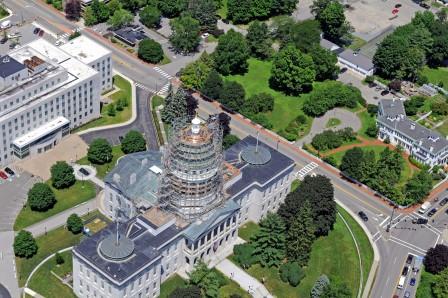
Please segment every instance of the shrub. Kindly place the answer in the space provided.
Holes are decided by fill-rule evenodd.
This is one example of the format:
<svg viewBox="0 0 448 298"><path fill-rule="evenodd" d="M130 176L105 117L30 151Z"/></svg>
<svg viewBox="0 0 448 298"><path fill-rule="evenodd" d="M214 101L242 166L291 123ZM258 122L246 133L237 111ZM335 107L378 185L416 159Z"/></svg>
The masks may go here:
<svg viewBox="0 0 448 298"><path fill-rule="evenodd" d="M143 40L139 43L138 53L138 57L143 60L147 62L153 63L157 63L161 61L162 60L164 55L163 50L160 44L155 41L151 39L148 38Z"/></svg>
<svg viewBox="0 0 448 298"><path fill-rule="evenodd" d="M271 129L273 126L270 122L268 118L265 114L257 114L251 117L252 122L253 121L267 129Z"/></svg>
<svg viewBox="0 0 448 298"><path fill-rule="evenodd" d="M379 130L375 123L372 124L367 128L365 133L370 137L374 137L373 138L377 137L378 131Z"/></svg>
<svg viewBox="0 0 448 298"><path fill-rule="evenodd" d="M116 113L115 107L113 103L109 103L111 104L108 104L107 109L107 115L111 117L113 117L117 114Z"/></svg>
<svg viewBox="0 0 448 298"><path fill-rule="evenodd" d="M293 262L291 263L285 263L281 265L279 271L281 280L290 284L291 286L296 287L304 277L305 275L303 269L299 266L297 262Z"/></svg>
<svg viewBox="0 0 448 298"><path fill-rule="evenodd" d="M409 156L408 158L409 162L415 166L420 169L422 169L426 166L425 165L417 160L412 156Z"/></svg>
<svg viewBox="0 0 448 298"><path fill-rule="evenodd" d="M15 255L18 257L25 258L29 258L36 254L38 249L37 243L30 232L23 230L21 230L15 237L13 246Z"/></svg>
<svg viewBox="0 0 448 298"><path fill-rule="evenodd" d="M320 298L323 293L325 289L330 283L330 281L328 277L324 274L317 279L312 289L310 294L310 298Z"/></svg>
<svg viewBox="0 0 448 298"><path fill-rule="evenodd" d="M377 114L378 110L378 106L374 104L368 104L367 107L367 111L371 116L372 114L372 116Z"/></svg>
<svg viewBox="0 0 448 298"><path fill-rule="evenodd" d="M58 161L57 163L52 166L50 170L51 172L51 176L52 184L56 189L60 189L67 188L73 185L76 181L73 168L64 161Z"/></svg>
<svg viewBox="0 0 448 298"><path fill-rule="evenodd" d="M257 258L253 255L254 248L252 244L244 243L246 244L243 244L235 245L233 249L234 256L239 265L245 268L249 267L257 262Z"/></svg>
<svg viewBox="0 0 448 298"><path fill-rule="evenodd" d="M236 136L232 134L228 134L223 138L223 142L222 145L224 149L228 149L229 148L233 145L237 143L237 142L241 140Z"/></svg>
<svg viewBox="0 0 448 298"><path fill-rule="evenodd" d="M112 152L112 148L106 139L98 138L100 139L97 139L93 140L89 147L87 155L88 160L94 164L103 164L107 163L111 161L113 157Z"/></svg>
<svg viewBox="0 0 448 298"><path fill-rule="evenodd" d="M55 194L54 193L50 186L44 183L36 183L28 192L28 203L32 211L36 211L43 212L48 210L52 208L56 202Z"/></svg>
<svg viewBox="0 0 448 298"><path fill-rule="evenodd" d="M67 219L66 226L67 224L67 229L73 233L73 234L77 234L81 232L84 226L82 219L76 214L74 213L75 214L71 214Z"/></svg>
<svg viewBox="0 0 448 298"><path fill-rule="evenodd" d="M448 268L448 246L440 244L438 244L434 247L429 248L423 261L425 268L426 271L431 273L433 274L437 274L447 268Z"/></svg>
<svg viewBox="0 0 448 298"><path fill-rule="evenodd" d="M335 167L339 166L337 164L337 163L336 159L332 156L327 156L322 159L322 160L327 163Z"/></svg>
<svg viewBox="0 0 448 298"><path fill-rule="evenodd" d="M327 130L314 136L311 143L316 150L321 151L338 148L345 142L352 141L356 139L356 135L351 128L346 128L337 131Z"/></svg>
<svg viewBox="0 0 448 298"><path fill-rule="evenodd" d="M364 78L365 83L370 84L374 83L375 79L374 76L368 75L370 76L366 76L365 80Z"/></svg>
<svg viewBox="0 0 448 298"><path fill-rule="evenodd" d="M64 263L65 261L61 254L60 255L58 251L55 255L55 259L57 264L60 265Z"/></svg>
<svg viewBox="0 0 448 298"><path fill-rule="evenodd" d="M125 136L122 141L121 146L122 151L126 154L144 151L146 150L146 141L141 133L137 131L133 130L130 130Z"/></svg>

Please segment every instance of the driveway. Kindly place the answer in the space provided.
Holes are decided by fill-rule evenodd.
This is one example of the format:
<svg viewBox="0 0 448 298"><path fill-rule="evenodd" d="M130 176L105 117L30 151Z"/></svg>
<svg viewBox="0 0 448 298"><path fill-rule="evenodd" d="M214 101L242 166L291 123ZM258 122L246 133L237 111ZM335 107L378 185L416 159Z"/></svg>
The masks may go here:
<svg viewBox="0 0 448 298"><path fill-rule="evenodd" d="M150 98L153 94L149 91L140 87L136 87L137 113L135 121L130 124L124 126L113 128L95 131L79 135L86 143L90 144L95 138L105 138L113 145L119 145L120 143L119 137L124 135L131 130L136 130L143 133L148 145L149 149L158 150L159 146L158 143L157 134L154 128L152 114L150 108Z"/></svg>
<svg viewBox="0 0 448 298"><path fill-rule="evenodd" d="M296 144L301 147L304 143L310 143L315 135L329 129L333 130L337 130L345 128L350 127L355 131L358 131L361 127L361 122L356 114L347 110L339 108L335 108L335 109L328 111L322 116L314 119L311 129L309 134L300 140L296 141ZM331 128L327 128L326 126L330 118L336 118L342 121L340 124L336 126Z"/></svg>

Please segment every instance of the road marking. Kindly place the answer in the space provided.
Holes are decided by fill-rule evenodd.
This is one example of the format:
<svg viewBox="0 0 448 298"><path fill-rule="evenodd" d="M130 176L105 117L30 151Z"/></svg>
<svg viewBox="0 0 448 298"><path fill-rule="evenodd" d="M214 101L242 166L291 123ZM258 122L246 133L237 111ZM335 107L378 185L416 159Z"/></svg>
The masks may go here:
<svg viewBox="0 0 448 298"><path fill-rule="evenodd" d="M385 218L379 225L379 227L383 227L382 226L387 220L389 220L390 217L389 216Z"/></svg>
<svg viewBox="0 0 448 298"><path fill-rule="evenodd" d="M381 231L377 231L373 236L372 234L372 238L375 238L377 234L378 235L380 232Z"/></svg>
<svg viewBox="0 0 448 298"><path fill-rule="evenodd" d="M135 85L135 86L143 89L148 91L152 93L156 93L156 91L146 86L141 84L141 83L136 82Z"/></svg>
<svg viewBox="0 0 448 298"><path fill-rule="evenodd" d="M362 200L358 198L353 194L344 189L340 186L336 184L334 184L334 187L339 189L339 190L343 192L362 203L379 212L381 212L382 211L369 203Z"/></svg>
<svg viewBox="0 0 448 298"><path fill-rule="evenodd" d="M167 73L160 68L158 67L154 67L153 69L164 77L168 79L172 79L172 76Z"/></svg>
<svg viewBox="0 0 448 298"><path fill-rule="evenodd" d="M393 236L391 236L390 239L390 241L392 241L403 246L413 250L419 253L424 255L426 254L426 250L423 249L410 243L400 239Z"/></svg>
<svg viewBox="0 0 448 298"><path fill-rule="evenodd" d="M157 95L161 95L165 93L167 93L168 90L170 86L170 83L166 83L157 93Z"/></svg>
<svg viewBox="0 0 448 298"><path fill-rule="evenodd" d="M296 177L297 178L300 180L303 180L305 176L318 167L318 164L314 162L310 162L297 172Z"/></svg>
<svg viewBox="0 0 448 298"><path fill-rule="evenodd" d="M372 242L376 243L379 239L381 239L383 235L379 235L381 236L379 237L375 240Z"/></svg>

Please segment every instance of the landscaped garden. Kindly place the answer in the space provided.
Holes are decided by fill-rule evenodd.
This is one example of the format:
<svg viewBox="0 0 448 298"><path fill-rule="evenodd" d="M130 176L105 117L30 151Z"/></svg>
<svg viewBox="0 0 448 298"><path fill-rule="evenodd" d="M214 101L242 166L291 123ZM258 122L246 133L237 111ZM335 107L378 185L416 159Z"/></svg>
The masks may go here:
<svg viewBox="0 0 448 298"><path fill-rule="evenodd" d="M448 67L429 68L427 66L423 68L422 73L422 74L428 78L429 82L435 85L442 85L442 87L448 88Z"/></svg>
<svg viewBox="0 0 448 298"><path fill-rule="evenodd" d="M95 197L96 193L95 187L93 183L89 181L77 181L71 187L64 189L57 189L52 186L51 179L45 183L54 191L56 202L52 208L42 212L32 210L28 204L21 210L16 219L14 226L14 230L18 231L26 227L43 220L58 213L73 207L77 205L92 199Z"/></svg>
<svg viewBox="0 0 448 298"><path fill-rule="evenodd" d="M9 14L7 10L2 6L0 6L0 19L7 17Z"/></svg>
<svg viewBox="0 0 448 298"><path fill-rule="evenodd" d="M109 95L110 103L101 106L101 114L100 118L91 121L74 130L75 132L79 132L90 128L102 126L122 123L127 121L131 118L132 114L132 96L131 83L119 75L115 75L113 78L113 82L116 89L116 91Z"/></svg>

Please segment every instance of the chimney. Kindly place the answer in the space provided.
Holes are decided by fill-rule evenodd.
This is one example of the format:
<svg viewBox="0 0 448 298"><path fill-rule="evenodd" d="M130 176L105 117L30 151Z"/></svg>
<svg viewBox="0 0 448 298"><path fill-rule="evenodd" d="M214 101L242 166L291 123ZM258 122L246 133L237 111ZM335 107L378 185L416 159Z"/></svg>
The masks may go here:
<svg viewBox="0 0 448 298"><path fill-rule="evenodd" d="M136 173L132 173L130 176L130 185L133 185L136 181Z"/></svg>
<svg viewBox="0 0 448 298"><path fill-rule="evenodd" d="M118 184L119 182L120 184L120 175L116 173L114 173L113 176L113 181Z"/></svg>
<svg viewBox="0 0 448 298"><path fill-rule="evenodd" d="M141 166L143 167L147 165L148 161L148 159L146 158L141 161Z"/></svg>
<svg viewBox="0 0 448 298"><path fill-rule="evenodd" d="M8 63L10 61L9 56L4 56L2 62L4 63Z"/></svg>

